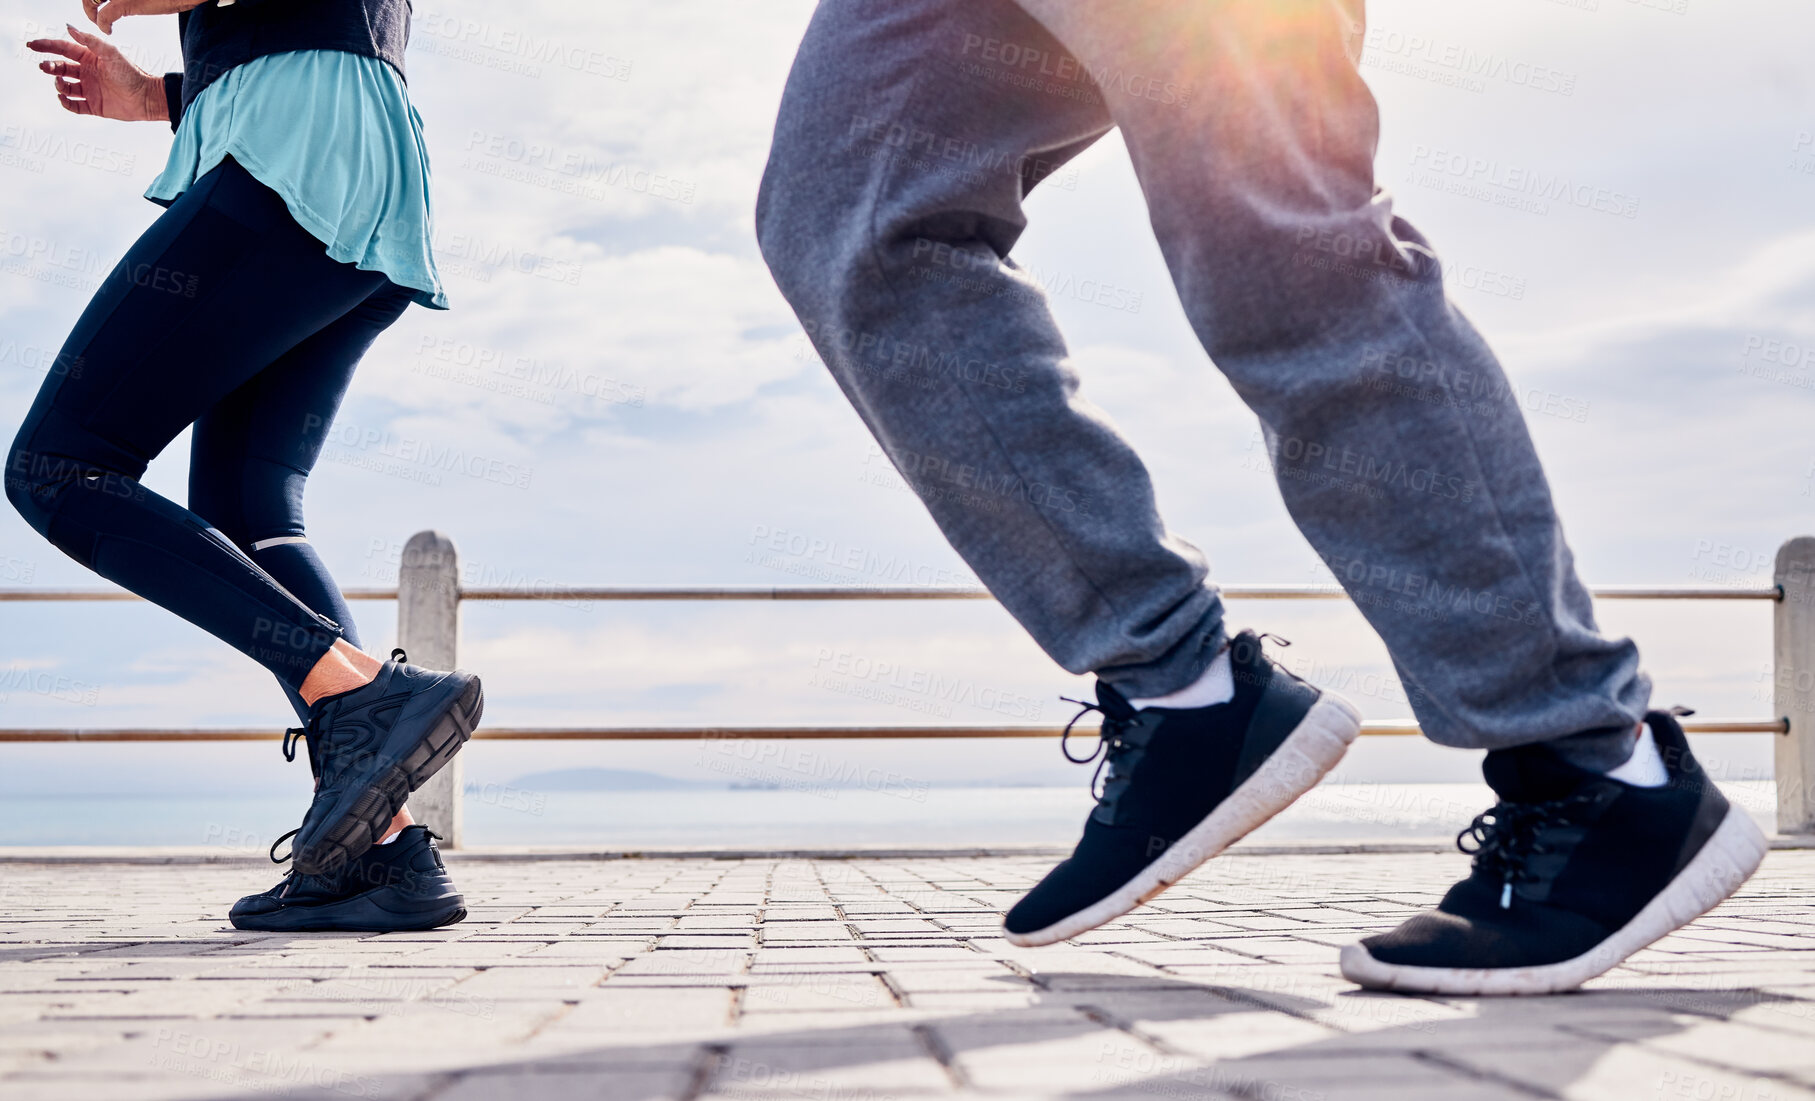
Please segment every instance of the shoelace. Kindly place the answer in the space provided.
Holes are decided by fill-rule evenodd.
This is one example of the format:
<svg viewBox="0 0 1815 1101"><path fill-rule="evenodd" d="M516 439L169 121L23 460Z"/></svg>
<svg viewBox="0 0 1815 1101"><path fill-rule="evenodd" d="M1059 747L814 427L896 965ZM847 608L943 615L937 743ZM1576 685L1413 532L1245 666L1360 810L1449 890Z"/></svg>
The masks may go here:
<svg viewBox="0 0 1815 1101"><path fill-rule="evenodd" d="M284 842L292 838L300 831L300 827L284 833L274 840L269 850L269 856L272 863L280 865L292 860L293 853L288 853L280 859L276 854L277 847Z"/></svg>
<svg viewBox="0 0 1815 1101"><path fill-rule="evenodd" d="M312 716L302 727L287 728L284 732L282 751L286 761L292 763L295 759L295 743L299 740L304 741L312 754L312 736L315 730L315 720Z"/></svg>
<svg viewBox="0 0 1815 1101"><path fill-rule="evenodd" d="M314 747L322 715L313 711L301 727L285 728L282 751L286 761L292 763L295 759L295 745L298 740L304 741L310 753L312 770L314 771ZM391 650L391 659L398 663L408 663L408 657L405 650L399 647Z"/></svg>
<svg viewBox="0 0 1815 1101"><path fill-rule="evenodd" d="M1546 829L1569 822L1571 809L1588 801L1577 797L1541 803L1500 802L1475 817L1469 827L1458 833L1456 843L1459 850L1474 857L1474 865L1492 874L1499 874L1503 882L1498 905L1504 910L1510 909L1515 884L1534 879L1526 866L1531 857L1545 854L1551 851L1540 838Z"/></svg>
<svg viewBox="0 0 1815 1101"><path fill-rule="evenodd" d="M276 854L276 850L279 845L293 837L301 830L297 828L286 832L273 841L268 854L272 862L280 865L292 860L293 853L288 853L280 859ZM425 827L425 831L431 839L442 840L442 836L431 829Z"/></svg>
<svg viewBox="0 0 1815 1101"><path fill-rule="evenodd" d="M290 861L294 853L287 853L280 859L276 853L277 847L300 832L299 828L290 830L276 838L270 847L268 855L273 863L281 865ZM320 876L311 877L298 875L293 866L285 871L285 877L280 897L287 897L296 883L309 878L325 878ZM441 835L425 827L425 832L431 838L438 841L443 839Z"/></svg>
<svg viewBox="0 0 1815 1101"><path fill-rule="evenodd" d="M1114 714L1100 705L1068 697L1059 697L1062 701L1079 705L1081 709L1067 724L1061 736L1061 751L1069 761L1079 764L1098 762L1090 784L1093 797L1102 803L1107 793L1107 785L1101 781L1106 768L1115 776L1114 764L1131 747L1124 737L1137 719L1138 712L1130 709L1126 715ZM1099 742L1091 753L1082 757L1071 754L1069 740L1076 723L1093 710L1104 716L1098 734ZM1257 635L1260 640L1271 640L1283 647L1292 645L1288 639L1269 633Z"/></svg>
<svg viewBox="0 0 1815 1101"><path fill-rule="evenodd" d="M1101 781L1106 768L1113 770L1114 763L1129 747L1124 737L1135 720L1135 713L1131 711L1126 715L1117 715L1097 704L1062 696L1061 700L1079 705L1081 709L1067 724L1061 736L1061 751L1068 760L1077 764L1097 763L1091 782L1092 797L1102 803L1107 793L1107 785ZM1074 755L1069 748L1069 741L1076 723L1093 710L1104 716L1097 734L1098 742L1093 751L1082 757Z"/></svg>

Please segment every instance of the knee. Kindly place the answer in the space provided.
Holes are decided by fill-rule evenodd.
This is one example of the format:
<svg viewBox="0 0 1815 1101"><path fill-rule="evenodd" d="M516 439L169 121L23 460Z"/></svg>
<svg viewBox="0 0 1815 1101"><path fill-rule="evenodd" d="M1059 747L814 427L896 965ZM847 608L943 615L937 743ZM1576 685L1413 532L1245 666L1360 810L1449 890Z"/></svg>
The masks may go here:
<svg viewBox="0 0 1815 1101"><path fill-rule="evenodd" d="M239 497L237 479L228 478L217 468L200 466L191 469L188 490L187 505L188 509L244 551L247 544L247 533L237 502Z"/></svg>
<svg viewBox="0 0 1815 1101"><path fill-rule="evenodd" d="M760 251L784 297L802 314L822 312L828 296L857 278L865 265L875 263L893 205L884 195L887 189L874 179L875 165L853 160L847 147L833 134L814 127L815 120L792 122L785 116L777 125L774 143L760 183L755 214L756 236Z"/></svg>
<svg viewBox="0 0 1815 1101"><path fill-rule="evenodd" d="M4 485L6 499L28 524L41 534L47 534L54 503L63 485L71 480L66 461L40 454L33 449L29 422L19 433L6 454Z"/></svg>
<svg viewBox="0 0 1815 1101"><path fill-rule="evenodd" d="M785 166L791 160L782 147L783 138L778 134L777 143L760 182L755 215L756 237L760 252L783 296L797 309L815 273L824 271L824 245L823 230L817 234L811 230L812 208L820 204L808 202L803 192L809 186L806 181L794 177Z"/></svg>

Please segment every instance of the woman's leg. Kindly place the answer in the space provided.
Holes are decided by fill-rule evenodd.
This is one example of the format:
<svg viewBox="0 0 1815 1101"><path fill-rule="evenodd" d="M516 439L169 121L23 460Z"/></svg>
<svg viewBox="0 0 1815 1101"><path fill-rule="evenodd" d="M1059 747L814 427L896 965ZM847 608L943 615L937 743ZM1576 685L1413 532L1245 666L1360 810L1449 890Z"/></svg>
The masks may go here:
<svg viewBox="0 0 1815 1101"><path fill-rule="evenodd" d="M339 587L307 539L302 508L304 487L360 360L378 335L400 317L412 299L409 290L387 282L353 310L304 340L230 394L195 422L189 483L189 509L212 524L287 591L317 613L340 624L344 641L360 646L352 616ZM308 706L287 683L284 687L300 717L306 717Z"/></svg>
<svg viewBox="0 0 1815 1101"><path fill-rule="evenodd" d="M146 489L139 480L149 462L184 428L293 348L355 309L385 283L384 276L330 260L322 244L292 221L280 198L230 160L197 181L131 248L87 308L60 354L71 369L47 379L6 458L5 494L31 525L59 548L103 576L187 619L253 657L290 687L311 698L321 685L303 686L318 663L353 666L338 622L314 611L196 514Z"/></svg>

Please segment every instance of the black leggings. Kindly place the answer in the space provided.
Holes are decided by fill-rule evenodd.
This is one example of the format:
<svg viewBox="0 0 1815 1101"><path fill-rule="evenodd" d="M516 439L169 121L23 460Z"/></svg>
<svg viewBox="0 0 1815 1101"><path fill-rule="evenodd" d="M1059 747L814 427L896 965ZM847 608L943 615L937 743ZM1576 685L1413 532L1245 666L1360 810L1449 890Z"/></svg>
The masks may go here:
<svg viewBox="0 0 1815 1101"><path fill-rule="evenodd" d="M300 709L295 690L337 638L358 644L341 592L303 535L302 490L361 356L408 305L412 293L379 274L329 259L323 244L296 224L277 195L230 159L197 181L135 243L86 308L50 371L6 459L5 495L35 529L80 563L241 649L276 675ZM188 510L148 490L139 481L150 461L190 424L194 424Z"/></svg>

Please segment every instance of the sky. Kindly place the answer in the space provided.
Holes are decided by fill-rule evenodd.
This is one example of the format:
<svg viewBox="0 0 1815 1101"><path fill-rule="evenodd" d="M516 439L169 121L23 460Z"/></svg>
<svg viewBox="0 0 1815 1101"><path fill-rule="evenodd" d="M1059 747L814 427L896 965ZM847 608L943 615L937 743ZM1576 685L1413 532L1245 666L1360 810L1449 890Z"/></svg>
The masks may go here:
<svg viewBox="0 0 1815 1101"><path fill-rule="evenodd" d="M433 161L437 252L453 311L411 310L366 357L308 493L311 539L347 588L393 583L402 540L433 526L456 539L469 585L875 584L848 556L956 584L971 578L864 432L812 352L756 253L751 212L780 89L812 4L794 1L494 5L418 3L407 69ZM1447 262L1455 299L1495 345L1522 396L1581 570L1589 583L1767 584L1776 545L1815 526L1815 69L1815 10L1797 0L1387 0L1371 4L1363 71L1382 108L1377 177ZM486 676L490 719L508 725L1062 722L1089 682L1057 670L995 605L975 604L700 605L509 604L466 608L460 661ZM1015 259L1054 289L1088 278L1126 290L1108 307L1059 291L1051 300L1090 396L1143 452L1169 525L1208 551L1218 581L1305 583L1323 576L1275 495L1253 420L1195 343L1173 294L1122 144L1112 133L1034 195ZM78 5L0 0L0 105L0 431L10 435L96 283L158 210L139 197L168 150L167 129L65 115L21 44L81 15ZM264 672L192 627L148 606L0 603L0 726L283 726L289 711ZM1603 605L1603 625L1638 638L1662 702L1736 718L1769 713L1769 610L1763 606ZM297 790L273 746L0 746L0 791ZM1292 638L1287 663L1346 691L1372 719L1407 714L1379 642L1347 606L1230 603L1231 620ZM828 746L834 759L881 763L932 782L1006 776L1073 780L1050 744ZM484 782L580 764L700 775L697 746L474 744L467 777ZM0 517L0 586L84 587L94 580L6 511ZM1408 779L1468 778L1475 755L1382 738L1357 749L1348 775ZM1497 183L1519 172L1559 173L1610 197L1603 207L1509 205ZM115 37L148 70L176 67L173 19L126 19ZM1737 737L1703 747L1731 775L1765 775L1769 739ZM180 500L189 450L182 438L157 460L147 484ZM461 448L485 477L435 469L408 458L424 445ZM354 607L371 650L395 641L393 605ZM1499 76L1470 76L1452 62L1463 49L1506 59ZM583 188L549 186L560 162L600 167ZM910 687L935 674L965 686L952 701Z"/></svg>

